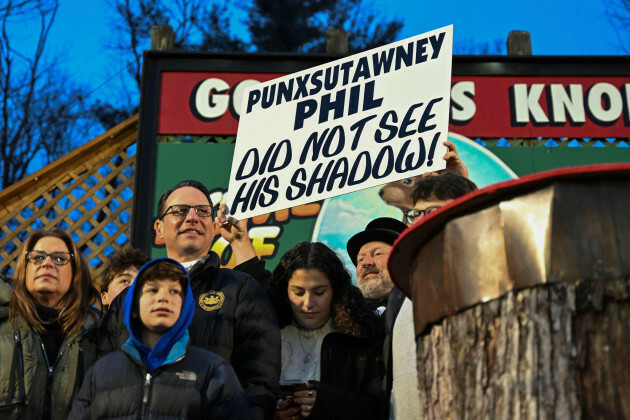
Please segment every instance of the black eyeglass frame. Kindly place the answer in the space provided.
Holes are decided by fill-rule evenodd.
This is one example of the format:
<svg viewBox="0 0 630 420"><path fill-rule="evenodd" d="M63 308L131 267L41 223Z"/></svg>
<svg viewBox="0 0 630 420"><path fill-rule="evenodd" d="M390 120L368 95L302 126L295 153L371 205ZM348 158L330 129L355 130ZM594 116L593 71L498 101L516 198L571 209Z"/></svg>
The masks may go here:
<svg viewBox="0 0 630 420"><path fill-rule="evenodd" d="M52 262L52 263L58 266L62 266L66 265L71 262L72 258L74 257L74 253L60 251L58 252L47 253L43 251L37 250L31 250L26 252L26 260L36 266L42 265L49 256ZM68 257L68 259L60 261L55 260L55 256L59 256L61 254ZM34 255L44 258L40 262L34 261L32 259Z"/></svg>
<svg viewBox="0 0 630 420"><path fill-rule="evenodd" d="M183 218L187 217L193 207L197 215L197 216L203 218L212 217L213 213L213 207L209 205L195 205L179 204L175 204L168 207L164 212L158 219L161 220L168 214L172 214L176 217L180 217ZM185 215L177 215L172 212L173 207L188 207L187 211ZM209 215L205 216L199 214L198 208L209 208Z"/></svg>
<svg viewBox="0 0 630 420"><path fill-rule="evenodd" d="M407 221L411 224L419 217L422 216L420 215L425 216L442 207L443 206L430 206L423 210L411 209L407 210L404 214Z"/></svg>

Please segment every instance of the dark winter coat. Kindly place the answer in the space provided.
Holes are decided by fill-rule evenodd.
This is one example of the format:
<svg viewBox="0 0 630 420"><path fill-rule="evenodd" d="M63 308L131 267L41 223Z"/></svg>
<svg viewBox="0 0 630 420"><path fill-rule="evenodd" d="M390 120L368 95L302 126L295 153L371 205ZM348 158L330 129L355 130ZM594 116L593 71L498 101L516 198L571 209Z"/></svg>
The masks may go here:
<svg viewBox="0 0 630 420"><path fill-rule="evenodd" d="M9 311L10 287L4 282L0 281L0 418L4 420L17 419L45 419L44 407L47 402L50 409L48 418L55 420L66 420L73 400L81 385L84 375L96 360L96 337L98 318L96 311L89 312L79 332L63 340L56 360L48 360L39 334L34 330L20 317L16 317L11 323L8 319Z"/></svg>
<svg viewBox="0 0 630 420"><path fill-rule="evenodd" d="M196 347L188 347L185 354L173 360L169 359L153 372L149 372L132 348L126 345L123 350L110 353L98 361L88 373L68 419L186 419L250 419L249 408L238 380L233 370L225 360L213 353Z"/></svg>
<svg viewBox="0 0 630 420"><path fill-rule="evenodd" d="M379 419L383 417L383 399L382 386L384 375L384 369L378 348L381 341L376 337L365 337L355 336L338 332L329 333L324 339L321 348L320 381L312 381L317 391L316 401L309 416L309 420L324 419Z"/></svg>
<svg viewBox="0 0 630 420"><path fill-rule="evenodd" d="M231 363L244 390L253 417L259 419L272 417L279 391L280 357L281 350L280 335L275 314L268 299L260 285L247 274L233 270L219 268L219 256L212 251L189 270L191 286L195 301L195 313L189 329L191 344L216 353ZM103 320L99 342L99 355L116 350L127 340L129 334L124 324L121 306L127 291L123 291L114 301Z"/></svg>

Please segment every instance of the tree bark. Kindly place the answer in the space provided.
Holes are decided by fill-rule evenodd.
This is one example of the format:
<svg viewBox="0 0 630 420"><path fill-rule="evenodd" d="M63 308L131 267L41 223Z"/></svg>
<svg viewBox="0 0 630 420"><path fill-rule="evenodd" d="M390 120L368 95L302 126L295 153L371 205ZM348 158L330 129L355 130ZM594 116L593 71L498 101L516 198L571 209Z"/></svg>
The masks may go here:
<svg viewBox="0 0 630 420"><path fill-rule="evenodd" d="M498 299L472 307L428 327L417 339L419 394L421 405L420 419L473 419L482 418L511 419L529 419L630 418L630 320L630 278L612 281L586 281L571 283L557 283L511 292Z"/></svg>

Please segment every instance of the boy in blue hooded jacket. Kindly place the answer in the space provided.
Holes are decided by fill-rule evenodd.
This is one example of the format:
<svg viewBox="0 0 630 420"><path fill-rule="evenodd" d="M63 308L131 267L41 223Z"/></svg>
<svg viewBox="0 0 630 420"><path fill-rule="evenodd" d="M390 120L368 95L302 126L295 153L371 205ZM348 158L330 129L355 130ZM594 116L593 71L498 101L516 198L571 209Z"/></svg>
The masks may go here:
<svg viewBox="0 0 630 420"><path fill-rule="evenodd" d="M88 373L72 408L69 419L110 418L144 418L245 419L250 418L248 405L238 379L230 364L214 353L189 345L188 327L194 315L194 304L187 271L179 262L168 258L159 258L148 262L139 271L125 298L123 306L125 324L131 335L120 351L113 352L98 360Z"/></svg>

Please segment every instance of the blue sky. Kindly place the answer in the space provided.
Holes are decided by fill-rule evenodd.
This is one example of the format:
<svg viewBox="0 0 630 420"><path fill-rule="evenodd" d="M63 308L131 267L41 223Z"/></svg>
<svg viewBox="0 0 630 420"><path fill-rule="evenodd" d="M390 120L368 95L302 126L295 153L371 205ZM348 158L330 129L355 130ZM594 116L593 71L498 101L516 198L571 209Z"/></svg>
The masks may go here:
<svg viewBox="0 0 630 420"><path fill-rule="evenodd" d="M385 17L402 17L405 23L400 40L447 25L454 24L454 42L473 43L492 42L496 39L506 40L510 29L526 30L531 33L533 53L537 55L606 55L623 53L615 31L610 26L605 14L607 0L550 0L458 1L426 2L415 0L373 0L374 7L382 12ZM66 67L77 80L95 88L116 74L124 65L108 50L103 47L108 37L112 36L111 23L114 15L106 0L61 0L60 10L49 39L49 48L61 56L66 63ZM29 31L26 27L20 35L27 39ZM106 94L107 87L99 88L99 96ZM118 82L116 77L105 86Z"/></svg>

